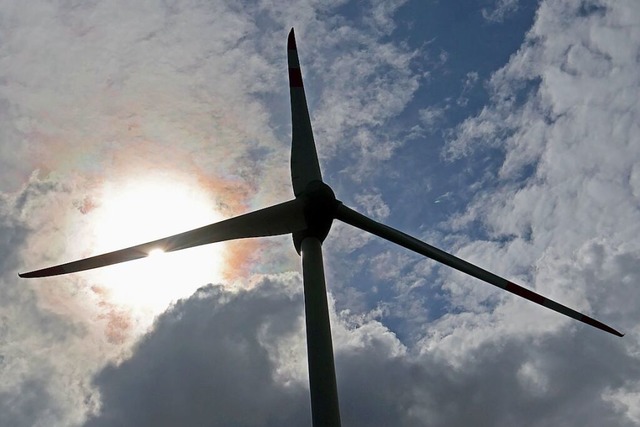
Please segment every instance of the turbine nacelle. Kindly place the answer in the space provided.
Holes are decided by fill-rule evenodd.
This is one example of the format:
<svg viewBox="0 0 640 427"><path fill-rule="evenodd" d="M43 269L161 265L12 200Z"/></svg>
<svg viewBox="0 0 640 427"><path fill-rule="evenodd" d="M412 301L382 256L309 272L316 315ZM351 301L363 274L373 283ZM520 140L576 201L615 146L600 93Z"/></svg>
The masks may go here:
<svg viewBox="0 0 640 427"><path fill-rule="evenodd" d="M302 241L308 237L314 237L323 243L329 232L338 208L343 203L336 199L335 195L330 186L320 180L315 180L308 183L303 191L297 196L296 200L301 200L303 208L304 216L307 226L305 230L293 233L294 245L299 255L301 253Z"/></svg>

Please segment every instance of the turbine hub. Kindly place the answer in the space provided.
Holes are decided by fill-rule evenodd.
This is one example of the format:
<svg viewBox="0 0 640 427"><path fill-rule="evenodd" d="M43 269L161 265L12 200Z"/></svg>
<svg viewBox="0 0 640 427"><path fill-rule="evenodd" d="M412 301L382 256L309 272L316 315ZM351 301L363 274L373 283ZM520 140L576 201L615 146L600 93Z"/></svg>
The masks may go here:
<svg viewBox="0 0 640 427"><path fill-rule="evenodd" d="M304 212L305 218L308 228L302 231L293 233L294 246L300 255L302 241L307 237L314 237L323 242L329 231L337 209L341 202L337 200L333 191L328 185L321 181L316 180L309 183L304 190L297 198L304 200Z"/></svg>

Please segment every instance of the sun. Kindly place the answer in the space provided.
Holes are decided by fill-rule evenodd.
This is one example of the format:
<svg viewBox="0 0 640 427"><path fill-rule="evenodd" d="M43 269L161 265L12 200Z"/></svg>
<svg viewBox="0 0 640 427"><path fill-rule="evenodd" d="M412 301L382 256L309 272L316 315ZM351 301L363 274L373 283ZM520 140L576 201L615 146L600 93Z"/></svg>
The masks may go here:
<svg viewBox="0 0 640 427"><path fill-rule="evenodd" d="M212 223L223 219L216 211L211 195L199 187L195 180L173 175L153 175L103 185L99 203L92 213L90 227L93 237L91 253L103 253L161 238ZM224 244L213 244L165 254L160 248L150 252L146 258L87 272L87 278L105 292L110 302L155 316L164 311L174 301L189 296L201 286L220 281Z"/></svg>

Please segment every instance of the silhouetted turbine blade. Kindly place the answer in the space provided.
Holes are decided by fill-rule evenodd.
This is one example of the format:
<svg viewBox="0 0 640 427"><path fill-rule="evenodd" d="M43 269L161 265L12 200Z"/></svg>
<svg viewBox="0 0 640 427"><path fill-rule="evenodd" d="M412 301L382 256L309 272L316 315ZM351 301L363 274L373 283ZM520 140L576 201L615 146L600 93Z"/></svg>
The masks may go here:
<svg viewBox="0 0 640 427"><path fill-rule="evenodd" d="M303 202L299 200L293 200L260 210L225 220L189 231L131 247L31 272L19 274L23 278L45 277L87 270L142 258L147 256L152 250L159 249L166 252L179 250L211 243L237 239L287 234L307 229L303 211Z"/></svg>
<svg viewBox="0 0 640 427"><path fill-rule="evenodd" d="M318 161L306 99L293 28L288 37L288 61L292 120L292 136L291 167L292 183L295 196L300 195L311 181L323 181Z"/></svg>
<svg viewBox="0 0 640 427"><path fill-rule="evenodd" d="M458 270L533 302L602 330L621 337L625 335L616 330L592 318L518 285L479 267L423 242L411 236L373 220L341 204L337 209L336 218L344 222L371 233Z"/></svg>

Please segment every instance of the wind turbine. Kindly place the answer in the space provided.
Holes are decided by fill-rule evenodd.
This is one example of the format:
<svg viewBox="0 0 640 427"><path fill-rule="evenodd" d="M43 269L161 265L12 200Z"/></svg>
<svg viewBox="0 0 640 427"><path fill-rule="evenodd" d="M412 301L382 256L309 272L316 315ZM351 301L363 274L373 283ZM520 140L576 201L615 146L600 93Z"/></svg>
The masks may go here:
<svg viewBox="0 0 640 427"><path fill-rule="evenodd" d="M331 188L323 182L316 151L300 67L293 28L288 35L288 60L292 121L291 175L295 199L269 207L182 233L123 249L43 269L20 274L24 278L46 277L82 271L146 257L154 248L169 252L211 243L237 239L288 234L292 234L294 245L302 260L305 312L312 418L313 426L340 426L340 418L322 254L322 243L327 236L334 218L385 239L528 300L622 338L623 334L601 322L419 240L409 235L371 219L353 210L337 200Z"/></svg>

